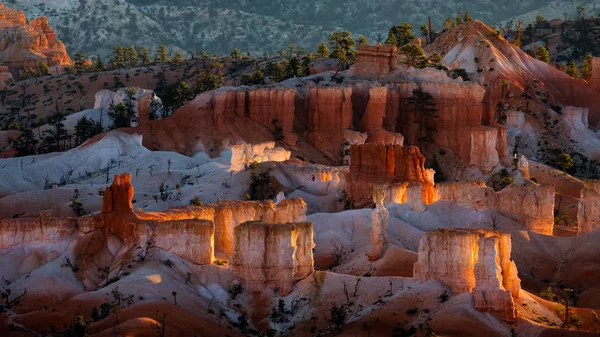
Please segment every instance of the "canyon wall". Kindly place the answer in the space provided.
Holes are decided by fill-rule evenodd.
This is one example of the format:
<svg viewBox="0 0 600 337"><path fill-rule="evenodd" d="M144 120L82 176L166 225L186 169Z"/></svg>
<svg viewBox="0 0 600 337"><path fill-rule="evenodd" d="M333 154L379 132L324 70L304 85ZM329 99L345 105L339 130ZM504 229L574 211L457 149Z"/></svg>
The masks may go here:
<svg viewBox="0 0 600 337"><path fill-rule="evenodd" d="M253 163L258 163L270 161L277 161L279 162L289 160L291 155L291 152L279 147L275 147L275 142L264 142L266 143L252 144L244 144L234 145L232 148L231 171L235 172L243 170Z"/></svg>
<svg viewBox="0 0 600 337"><path fill-rule="evenodd" d="M351 199L356 202L364 202L371 199L374 184L382 184L392 185L406 183L420 183L422 188L422 201L426 204L431 204L437 199L431 172L424 167L425 159L417 147L410 146L388 145L368 143L367 144L351 146L351 155L350 170L347 176L347 187L346 191ZM396 194L403 189L400 187L390 194L396 200L404 199Z"/></svg>
<svg viewBox="0 0 600 337"><path fill-rule="evenodd" d="M21 70L31 66L35 70L39 62L43 61L50 66L60 66L71 65L72 61L66 51L64 44L56 38L56 32L49 26L47 17L41 17L31 20L28 25L22 12L9 9L0 2L0 52L2 52L3 63L12 70Z"/></svg>
<svg viewBox="0 0 600 337"><path fill-rule="evenodd" d="M397 57L397 47L393 45L383 44L372 45L365 44L357 46L357 63L351 67L351 72L353 77L364 78L379 78L387 76L391 72L399 68Z"/></svg>
<svg viewBox="0 0 600 337"><path fill-rule="evenodd" d="M590 233L600 228L600 180L586 180L584 183L584 187L581 191L581 196L579 201L577 218L578 222L578 234L581 235L586 233Z"/></svg>
<svg viewBox="0 0 600 337"><path fill-rule="evenodd" d="M59 218L42 217L36 218L12 219L0 220L0 249L8 249L23 245L43 245L59 243L73 235L77 230L77 226L76 219L68 218Z"/></svg>
<svg viewBox="0 0 600 337"><path fill-rule="evenodd" d="M510 260L511 247L510 234L495 231L462 229L451 230L442 229L427 233L421 239L418 252L418 260L414 266L414 277L422 281L437 280L445 284L456 294L469 292L473 294L475 308L481 311L492 313L505 321L514 322L517 316L513 298L518 298L520 290L520 283L515 263Z"/></svg>
<svg viewBox="0 0 600 337"><path fill-rule="evenodd" d="M211 221L191 219L193 220L180 220L161 222L158 221L149 223L153 229L153 238L156 247L172 253L190 261L196 264L211 264L214 259L214 241L215 227Z"/></svg>
<svg viewBox="0 0 600 337"><path fill-rule="evenodd" d="M306 222L302 223L270 224L258 222L247 222L242 224L235 229L235 251L231 258L231 267L234 275L244 280L251 292L261 292L267 290L266 285L272 285L279 289L279 296L285 296L291 292L294 283L310 275L314 271L313 251L314 246L313 237L313 224Z"/></svg>
<svg viewBox="0 0 600 337"><path fill-rule="evenodd" d="M500 213L525 226L530 230L547 235L552 235L554 226L554 207L555 191L553 185L539 185L532 183L522 186L510 185L498 192L487 186L482 182L453 182L437 184L437 191L439 200L453 201L464 207L482 211L489 209L493 209Z"/></svg>
<svg viewBox="0 0 600 337"><path fill-rule="evenodd" d="M590 80L589 83L597 92L600 92L600 57L594 57L592 60L592 75Z"/></svg>
<svg viewBox="0 0 600 337"><path fill-rule="evenodd" d="M0 66L0 90L6 89L8 85L9 82L14 81L13 77L9 70L7 66Z"/></svg>
<svg viewBox="0 0 600 337"><path fill-rule="evenodd" d="M345 131L353 129L353 114L351 97L353 92L351 87L307 87L306 99L308 110L308 138L312 145L321 150L333 153L338 153L341 145L345 139Z"/></svg>

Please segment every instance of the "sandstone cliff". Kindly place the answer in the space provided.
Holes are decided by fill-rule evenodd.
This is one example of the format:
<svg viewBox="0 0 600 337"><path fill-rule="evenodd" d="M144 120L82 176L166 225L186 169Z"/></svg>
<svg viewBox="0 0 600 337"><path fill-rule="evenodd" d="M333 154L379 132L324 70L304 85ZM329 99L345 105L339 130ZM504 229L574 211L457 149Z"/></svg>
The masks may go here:
<svg viewBox="0 0 600 337"><path fill-rule="evenodd" d="M370 199L373 194L373 184L382 183L390 185L401 183L421 183L422 189L422 201L426 204L430 204L436 200L434 184L431 178L431 173L424 168L425 160L417 147L369 143L362 145L351 145L351 157L350 170L347 176L347 192L351 199L357 202L363 202ZM395 196L396 200L403 198ZM397 194L397 190L393 194Z"/></svg>
<svg viewBox="0 0 600 337"><path fill-rule="evenodd" d="M6 89L7 86L9 82L14 81L13 77L9 70L7 66L0 66L0 90Z"/></svg>
<svg viewBox="0 0 600 337"><path fill-rule="evenodd" d="M397 57L397 47L392 45L381 45L383 44L371 45L364 44L357 47L357 63L351 68L351 72L354 77L367 78L379 78L387 76L391 72L399 68Z"/></svg>
<svg viewBox="0 0 600 337"><path fill-rule="evenodd" d="M516 265L510 259L511 246L510 235L496 231L459 229L455 230L443 229L427 233L420 241L418 261L414 264L414 277L422 281L437 280L447 285L455 294L469 292L473 294L475 308L481 311L490 312L506 321L515 321L517 314L513 299L519 297L520 287L520 281L517 275Z"/></svg>
<svg viewBox="0 0 600 337"><path fill-rule="evenodd" d="M308 123L308 139L317 149L337 153L341 145L345 139L345 131L353 129L353 116L351 96L352 96L352 87L310 87L307 89Z"/></svg>
<svg viewBox="0 0 600 337"><path fill-rule="evenodd" d="M374 187L373 200L376 206L376 208L372 211L371 216L372 225L371 230L371 239L374 246L368 256L369 261L376 261L382 257L387 247L387 235L389 212L384 206L385 192L385 186Z"/></svg>
<svg viewBox="0 0 600 337"><path fill-rule="evenodd" d="M254 222L247 222L235 228L235 251L231 258L232 273L245 281L252 292L261 292L267 290L266 285L277 287L281 296L285 296L291 292L294 283L310 275L314 270L313 251L314 245L312 223L269 224Z"/></svg>
<svg viewBox="0 0 600 337"><path fill-rule="evenodd" d="M0 48L4 64L13 70L17 71L29 67L36 68L39 61L44 61L50 66L60 66L71 65L72 62L66 51L64 44L56 38L56 32L49 26L47 17L41 17L31 20L28 26L23 13L5 7L4 4L0 3Z"/></svg>
<svg viewBox="0 0 600 337"><path fill-rule="evenodd" d="M590 80L589 83L597 92L600 92L600 57L595 57L593 58L592 71L592 75Z"/></svg>
<svg viewBox="0 0 600 337"><path fill-rule="evenodd" d="M553 185L539 185L531 183L522 186L510 185L497 193L482 182L453 182L451 183L441 183L437 185L438 199L454 201L462 206L480 211L493 209L502 214L525 226L530 230L547 235L552 235L554 226L554 207L555 191Z"/></svg>
<svg viewBox="0 0 600 337"><path fill-rule="evenodd" d="M581 191L581 197L578 206L578 212L577 216L578 224L578 231L579 235L592 232L600 228L600 181L596 180L586 180L584 183L584 187Z"/></svg>

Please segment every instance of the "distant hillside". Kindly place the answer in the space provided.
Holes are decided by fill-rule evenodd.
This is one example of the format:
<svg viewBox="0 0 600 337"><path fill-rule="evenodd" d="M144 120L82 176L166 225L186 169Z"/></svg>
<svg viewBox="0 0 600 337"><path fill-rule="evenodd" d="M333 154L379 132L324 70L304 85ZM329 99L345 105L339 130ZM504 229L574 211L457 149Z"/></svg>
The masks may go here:
<svg viewBox="0 0 600 337"><path fill-rule="evenodd" d="M509 0L503 1L487 0L473 1L445 0L403 1L391 0L313 0L295 1L273 0L67 0L59 1L34 0L5 0L6 5L24 10L28 17L47 15L71 54L80 50L89 55L99 54L106 56L116 44L132 45L139 44L155 47L161 43L188 52L194 52L197 48L224 53L236 47L245 52L261 55L265 52L273 52L293 43L305 48L314 49L320 41L325 40L329 32L344 28L356 34L368 35L375 42L379 34L384 38L390 26L407 21L415 25L416 32L430 15L438 30L446 17L455 16L458 8L468 9L472 16L490 24L550 6L553 2L542 0ZM578 0L562 7L575 11L576 5L594 3L590 0Z"/></svg>

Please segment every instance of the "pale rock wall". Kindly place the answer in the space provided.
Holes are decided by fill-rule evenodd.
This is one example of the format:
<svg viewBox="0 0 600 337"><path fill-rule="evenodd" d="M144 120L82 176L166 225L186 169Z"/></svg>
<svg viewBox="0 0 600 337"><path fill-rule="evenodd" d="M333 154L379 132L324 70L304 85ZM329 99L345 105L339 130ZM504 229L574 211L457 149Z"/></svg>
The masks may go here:
<svg viewBox="0 0 600 337"><path fill-rule="evenodd" d="M517 314L514 304L513 298L518 298L520 289L520 281L517 276L516 265L510 259L511 246L510 241L510 234L495 231L464 229L449 230L443 229L427 233L421 239L418 252L418 260L414 266L414 277L422 281L437 280L447 285L456 294L469 292L473 294L475 308L481 311L490 312L506 321L515 321Z"/></svg>
<svg viewBox="0 0 600 337"><path fill-rule="evenodd" d="M389 212L384 205L384 200L386 196L385 187L383 186L374 187L373 201L377 207L372 211L371 216L372 225L371 230L371 239L374 246L368 256L369 261L376 261L382 257L387 247L387 235Z"/></svg>
<svg viewBox="0 0 600 337"><path fill-rule="evenodd" d="M506 125L509 127L514 128L518 128L524 125L525 123L525 116L524 112L518 111L508 111L507 114L507 118Z"/></svg>
<svg viewBox="0 0 600 337"><path fill-rule="evenodd" d="M600 228L600 180L586 180L584 183L584 187L581 191L581 196L578 207L578 212L577 216L578 222L578 234L581 235L592 232Z"/></svg>
<svg viewBox="0 0 600 337"><path fill-rule="evenodd" d="M489 173L500 164L497 144L499 136L498 129L490 127L480 126L481 127L476 127L471 130L471 142L470 165L480 168L485 173Z"/></svg>
<svg viewBox="0 0 600 337"><path fill-rule="evenodd" d="M76 232L76 220L71 218L58 218L42 217L38 218L10 219L0 220L0 249L8 249L23 245L41 245L58 243L68 238Z"/></svg>
<svg viewBox="0 0 600 337"><path fill-rule="evenodd" d="M310 275L314 269L314 263L312 250L314 246L312 223L269 224L256 222L247 222L235 228L235 251L231 258L232 273L246 282L249 290L253 292L261 292L267 290L266 285L271 285L278 288L280 296L285 296L291 292L294 283Z"/></svg>
<svg viewBox="0 0 600 337"><path fill-rule="evenodd" d="M510 185L497 193L482 182L453 182L437 184L438 200L445 200L454 201L461 206L481 211L493 209L502 214L525 226L530 230L547 235L552 235L554 226L554 205L555 191L553 185L539 185L532 183L522 186Z"/></svg>
<svg viewBox="0 0 600 337"><path fill-rule="evenodd" d="M211 221L203 220L174 220L176 221L156 222L152 222L153 232L152 236L156 247L172 253L190 261L196 264L211 264L214 259L214 241L215 227Z"/></svg>
<svg viewBox="0 0 600 337"><path fill-rule="evenodd" d="M231 171L236 172L240 171L247 167L251 164L271 161L275 161L279 162L289 160L291 155L291 152L279 147L275 147L275 142L264 142L266 143L254 144L244 144L234 145L232 148Z"/></svg>
<svg viewBox="0 0 600 337"><path fill-rule="evenodd" d="M136 90L136 94L134 96L134 109L137 113L138 121L139 125L146 125L149 118L150 108L152 101L162 102L160 99L152 90L135 87L130 87ZM96 93L95 98L94 109L102 109L106 111L113 105L116 105L120 103L124 103L128 96L127 90L131 88L120 88L115 92L104 89L101 90Z"/></svg>
<svg viewBox="0 0 600 337"><path fill-rule="evenodd" d="M573 136L581 134L589 130L588 117L589 112L589 108L584 108L568 106L563 108L562 116L563 114L562 124L563 128Z"/></svg>

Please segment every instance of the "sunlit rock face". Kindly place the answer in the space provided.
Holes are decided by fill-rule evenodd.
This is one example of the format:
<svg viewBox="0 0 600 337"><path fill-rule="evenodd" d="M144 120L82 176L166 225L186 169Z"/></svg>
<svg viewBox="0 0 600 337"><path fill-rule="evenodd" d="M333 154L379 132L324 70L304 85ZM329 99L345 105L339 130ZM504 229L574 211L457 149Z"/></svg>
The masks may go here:
<svg viewBox="0 0 600 337"><path fill-rule="evenodd" d="M72 235L76 233L77 224L75 219L67 218L55 218L42 217L38 218L10 219L4 220L0 220L0 249L8 249L23 245L40 245L57 243L68 238Z"/></svg>
<svg viewBox="0 0 600 337"><path fill-rule="evenodd" d="M600 57L594 57L592 60L592 75L590 80L589 83L596 91L600 92Z"/></svg>
<svg viewBox="0 0 600 337"><path fill-rule="evenodd" d="M581 196L578 207L578 231L579 235L592 232L600 228L600 180L586 180L584 183L584 187L581 191Z"/></svg>
<svg viewBox="0 0 600 337"><path fill-rule="evenodd" d="M264 142L266 143L252 144L244 144L234 145L232 148L231 171L235 172L243 170L253 163L258 163L271 161L275 161L279 162L289 160L291 155L291 152L279 147L275 147L275 142Z"/></svg>
<svg viewBox="0 0 600 337"><path fill-rule="evenodd" d="M351 68L352 76L362 78L379 78L387 76L391 72L399 68L397 57L397 47L392 45L383 44L371 45L364 44L357 47L357 63Z"/></svg>
<svg viewBox="0 0 600 337"><path fill-rule="evenodd" d="M231 259L232 273L246 282L248 289L252 292L261 292L267 289L267 285L279 289L279 294L284 296L290 293L294 283L310 275L314 271L313 251L314 244L312 223L307 223L270 224L257 222L247 222L235 228L235 251Z"/></svg>
<svg viewBox="0 0 600 337"><path fill-rule="evenodd" d="M481 311L492 313L505 321L514 321L517 316L513 298L518 298L521 287L515 263L510 260L511 247L510 234L495 231L462 229L451 230L443 229L431 232L421 238L418 252L420 256L414 266L414 277L422 281L437 280L445 284L456 294L469 292L473 294L475 308Z"/></svg>
<svg viewBox="0 0 600 337"><path fill-rule="evenodd" d="M356 202L369 201L373 193L373 184L385 184L390 185L409 183L419 183L422 189L422 203L431 205L436 199L436 193L430 172L424 168L425 159L417 147L368 143L363 145L351 145L351 157L350 170L347 176L347 192L350 198ZM406 192L407 186L394 189L390 196L394 195L394 200L407 200L402 196L398 196L398 192Z"/></svg>
<svg viewBox="0 0 600 337"><path fill-rule="evenodd" d="M345 131L353 129L353 119L352 102L351 98L352 94L352 87L308 87L307 91L308 121L308 139L317 149L334 153L339 152L340 145L345 141Z"/></svg>
<svg viewBox="0 0 600 337"><path fill-rule="evenodd" d="M462 206L480 211L492 209L522 224L530 230L552 236L554 227L554 207L555 191L553 185L540 185L532 183L521 186L511 185L496 193L491 187L487 187L484 182L452 182L438 184L437 189L439 200L455 201Z"/></svg>
<svg viewBox="0 0 600 337"><path fill-rule="evenodd" d="M72 61L66 51L64 44L56 38L56 34L53 29L49 26L47 17L43 16L32 20L27 24L24 14L18 11L9 9L0 2L0 50L2 54L3 63L10 68L17 71L30 67L35 69L40 61L44 61L49 67L71 65Z"/></svg>
<svg viewBox="0 0 600 337"><path fill-rule="evenodd" d="M492 171L495 167L499 165L498 145L499 133L498 129L490 127L481 126L471 129L471 142L470 165L478 167L485 173Z"/></svg>
<svg viewBox="0 0 600 337"><path fill-rule="evenodd" d="M209 264L213 262L214 258L214 241L215 227L211 221L203 220L174 220L176 221L156 222L152 222L153 232L152 238L156 247L170 252L188 260L196 264Z"/></svg>
<svg viewBox="0 0 600 337"><path fill-rule="evenodd" d="M290 198L283 200L276 205L273 201L225 201L198 207L190 206L170 209L158 215L162 220L174 220L197 219L209 220L215 224L215 250L230 257L234 252L234 230L241 224L250 221L258 221L275 224L280 224L294 222L302 222L306 220L307 205L301 198Z"/></svg>

